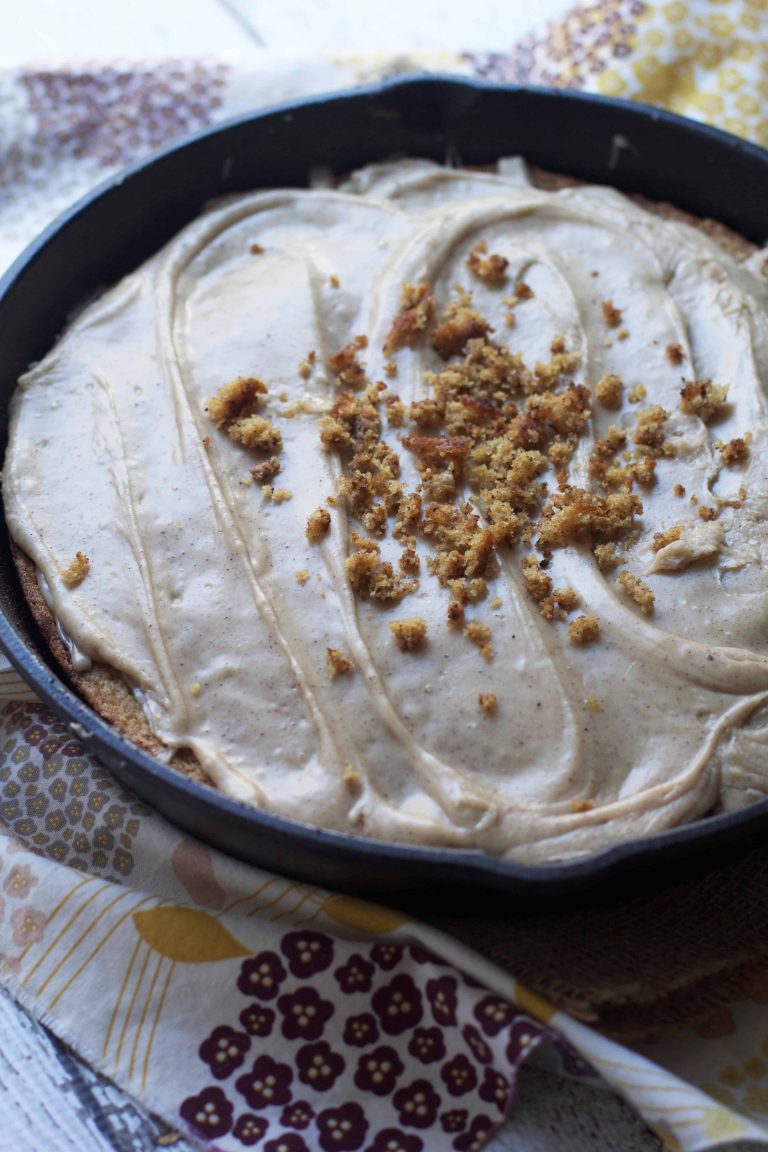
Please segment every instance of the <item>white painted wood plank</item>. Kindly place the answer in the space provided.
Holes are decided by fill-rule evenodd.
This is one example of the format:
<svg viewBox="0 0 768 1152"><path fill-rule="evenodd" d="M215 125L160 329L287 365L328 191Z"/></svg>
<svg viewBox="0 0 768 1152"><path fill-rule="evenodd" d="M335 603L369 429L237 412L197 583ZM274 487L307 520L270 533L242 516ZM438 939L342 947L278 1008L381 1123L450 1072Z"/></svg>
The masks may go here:
<svg viewBox="0 0 768 1152"><path fill-rule="evenodd" d="M97 58L138 58L167 56L240 54L258 49L257 40L248 32L248 23L215 0L131 0L128 4L87 0L0 0L0 57L4 61L50 60L74 62Z"/></svg>
<svg viewBox="0 0 768 1152"><path fill-rule="evenodd" d="M68 1049L18 1007L6 992L0 988L0 1152L156 1152L168 1130L117 1088L85 1065ZM174 1152L196 1152L196 1146L180 1139L172 1144Z"/></svg>

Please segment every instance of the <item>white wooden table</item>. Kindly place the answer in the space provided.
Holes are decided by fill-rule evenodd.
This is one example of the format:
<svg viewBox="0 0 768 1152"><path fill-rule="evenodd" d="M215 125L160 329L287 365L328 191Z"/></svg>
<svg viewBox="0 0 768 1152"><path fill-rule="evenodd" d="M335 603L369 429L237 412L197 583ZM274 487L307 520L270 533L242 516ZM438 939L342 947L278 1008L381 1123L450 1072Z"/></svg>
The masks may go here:
<svg viewBox="0 0 768 1152"><path fill-rule="evenodd" d="M283 54L381 52L403 53L418 50L501 50L534 27L566 10L568 0L477 0L470 6L463 0L205 0L133 0L127 5L80 0L0 0L0 57L7 62L66 62L199 55L247 56L270 51ZM184 1150L192 1148L87 1066L0 992L0 1152L143 1152L167 1145ZM662 1147L625 1105L603 1090L559 1079L534 1067L523 1070L519 1101L514 1118L492 1144L495 1152L596 1152L614 1148L623 1152L657 1152Z"/></svg>

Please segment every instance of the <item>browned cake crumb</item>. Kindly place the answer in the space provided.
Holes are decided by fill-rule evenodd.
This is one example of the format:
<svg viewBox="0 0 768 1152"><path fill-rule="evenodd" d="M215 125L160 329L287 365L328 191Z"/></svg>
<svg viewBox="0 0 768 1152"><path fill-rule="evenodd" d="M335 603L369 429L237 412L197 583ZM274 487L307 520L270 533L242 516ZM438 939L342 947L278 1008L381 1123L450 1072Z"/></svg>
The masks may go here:
<svg viewBox="0 0 768 1152"><path fill-rule="evenodd" d="M60 573L61 579L67 587L73 588L78 586L84 581L90 570L90 562L88 557L84 553L77 551L75 557L68 567Z"/></svg>
<svg viewBox="0 0 768 1152"><path fill-rule="evenodd" d="M349 765L345 768L343 775L343 783L348 792L352 795L356 795L361 791L362 787L363 779L360 771Z"/></svg>
<svg viewBox="0 0 768 1152"><path fill-rule="evenodd" d="M593 550L599 569L604 572L609 571L616 567L620 561L616 553L616 547L615 543L606 543L595 546Z"/></svg>
<svg viewBox="0 0 768 1152"><path fill-rule="evenodd" d="M353 661L342 653L339 649L332 647L327 647L326 650L327 661L331 678L333 680L340 676L349 674L354 670L354 665Z"/></svg>
<svg viewBox="0 0 768 1152"><path fill-rule="evenodd" d="M630 332L625 328L619 328L616 334L618 340L623 341L629 338Z"/></svg>
<svg viewBox="0 0 768 1152"><path fill-rule="evenodd" d="M384 365L384 371L387 376L392 377L397 376L397 363L393 360L388 360Z"/></svg>
<svg viewBox="0 0 768 1152"><path fill-rule="evenodd" d="M280 504L291 500L294 494L289 490L285 488L273 489L271 499L276 504Z"/></svg>
<svg viewBox="0 0 768 1152"><path fill-rule="evenodd" d="M472 248L466 262L468 270L478 278L488 283L499 285L505 282L507 277L507 270L509 262L506 258L496 254L485 255L487 251L487 244L482 240Z"/></svg>
<svg viewBox="0 0 768 1152"><path fill-rule="evenodd" d="M577 592L572 587L568 587L557 589L553 593L556 604L566 612L573 611L579 603L579 597Z"/></svg>
<svg viewBox="0 0 768 1152"><path fill-rule="evenodd" d="M381 560L380 548L375 541L367 539L354 532L351 538L356 551L349 555L344 563L352 590L362 599L370 599L382 602L397 603L418 587L418 581L406 581L396 574L391 564Z"/></svg>
<svg viewBox="0 0 768 1152"><path fill-rule="evenodd" d="M414 549L410 548L406 548L402 553L399 560L399 567L403 573L413 575L418 574L420 567L420 560L418 555Z"/></svg>
<svg viewBox="0 0 768 1152"><path fill-rule="evenodd" d="M250 244L250 253L256 255L264 253L264 249L261 245L257 243Z"/></svg>
<svg viewBox="0 0 768 1152"><path fill-rule="evenodd" d="M640 607L644 615L650 615L654 612L655 595L645 582L627 570L623 570L619 575L616 582L623 588L628 597Z"/></svg>
<svg viewBox="0 0 768 1152"><path fill-rule="evenodd" d="M329 278L330 285L334 288L340 288L340 279L336 274L332 274Z"/></svg>
<svg viewBox="0 0 768 1152"><path fill-rule="evenodd" d="M594 810L594 801L587 799L583 800L575 800L570 803L571 811L575 814L588 812Z"/></svg>
<svg viewBox="0 0 768 1152"><path fill-rule="evenodd" d="M367 337L363 335L358 335L338 352L328 358L328 365L337 377L337 382L352 388L361 388L368 382L365 370L358 357L358 353L367 347Z"/></svg>
<svg viewBox="0 0 768 1152"><path fill-rule="evenodd" d="M586 490L566 486L553 495L551 502L544 509L538 530L540 546L558 547L582 538L588 534L603 538L603 542L614 539L631 527L634 517L642 512L642 504L638 498L629 492L612 493L604 498Z"/></svg>
<svg viewBox="0 0 768 1152"><path fill-rule="evenodd" d="M280 472L281 468L280 462L277 457L273 456L264 461L252 466L249 471L254 482L261 484L268 484Z"/></svg>
<svg viewBox="0 0 768 1152"><path fill-rule="evenodd" d="M685 496L686 492L685 488L682 484L678 483L674 485L673 491L676 496L680 498Z"/></svg>
<svg viewBox="0 0 768 1152"><path fill-rule="evenodd" d="M202 685L198 682L193 682L190 687L191 694L194 698L198 698L202 692Z"/></svg>
<svg viewBox="0 0 768 1152"><path fill-rule="evenodd" d="M312 543L316 543L322 539L329 531L331 523L331 519L330 515L326 509L320 507L311 513L307 520L306 533L307 539Z"/></svg>
<svg viewBox="0 0 768 1152"><path fill-rule="evenodd" d="M654 553L658 552L669 544L678 541L683 531L683 525L677 525L667 530L653 534L652 549Z"/></svg>
<svg viewBox="0 0 768 1152"><path fill-rule="evenodd" d="M204 449L208 450L212 444L212 440L210 436L207 435L202 438L202 444Z"/></svg>
<svg viewBox="0 0 768 1152"><path fill-rule="evenodd" d="M604 300L601 305L603 317L606 324L609 328L618 328L622 320L622 310L614 306L611 300Z"/></svg>
<svg viewBox="0 0 768 1152"><path fill-rule="evenodd" d="M519 280L515 283L514 296L515 301L521 301L532 298L534 294L533 291L525 281Z"/></svg>
<svg viewBox="0 0 768 1152"><path fill-rule="evenodd" d="M718 450L725 465L731 466L745 460L749 454L749 441L747 437L742 438L736 438L724 443L718 444Z"/></svg>
<svg viewBox="0 0 768 1152"><path fill-rule="evenodd" d="M647 390L644 384L637 384L628 392L628 399L630 403L635 404L639 403L646 399Z"/></svg>
<svg viewBox="0 0 768 1152"><path fill-rule="evenodd" d="M630 480L634 480L642 486L650 486L654 484L656 471L656 461L654 457L650 456L642 456L641 458L629 466L627 470L627 475Z"/></svg>
<svg viewBox="0 0 768 1152"><path fill-rule="evenodd" d="M491 327L485 319L471 307L471 296L467 293L463 293L446 308L446 319L430 333L430 343L441 358L447 360L463 351L471 340L483 338L491 331Z"/></svg>
<svg viewBox="0 0 768 1152"><path fill-rule="evenodd" d="M667 345L665 350L668 360L674 365L679 365L682 361L684 357L683 347L678 343L672 343Z"/></svg>
<svg viewBox="0 0 768 1152"><path fill-rule="evenodd" d="M537 603L543 602L547 597L551 596L553 587L551 578L542 570L539 562L535 556L529 555L523 559L522 566L527 594Z"/></svg>
<svg viewBox="0 0 768 1152"><path fill-rule="evenodd" d="M205 410L219 429L223 429L232 422L254 414L268 390L262 381L255 377L239 377L234 380L221 386L213 397L207 401Z"/></svg>
<svg viewBox="0 0 768 1152"><path fill-rule="evenodd" d="M599 620L594 616L583 615L578 617L569 624L568 631L568 638L571 643L579 645L585 645L593 642L598 639L600 632Z"/></svg>
<svg viewBox="0 0 768 1152"><path fill-rule="evenodd" d="M596 712L601 710L602 706L599 699L593 695L589 695L584 702L586 708L591 711Z"/></svg>
<svg viewBox="0 0 768 1152"><path fill-rule="evenodd" d="M552 338L550 346L550 350L552 354L563 354L566 350L566 344L565 335L559 334Z"/></svg>
<svg viewBox="0 0 768 1152"><path fill-rule="evenodd" d="M434 427L440 424L445 419L445 403L435 399L426 399L413 402L408 409L408 415L411 421L423 428Z"/></svg>
<svg viewBox="0 0 768 1152"><path fill-rule="evenodd" d="M698 508L698 514L701 519L708 522L717 519L718 515L717 509L709 506L702 506Z"/></svg>
<svg viewBox="0 0 768 1152"><path fill-rule="evenodd" d="M404 426L406 417L406 408L399 396L394 394L385 398L385 405L389 426L398 428Z"/></svg>
<svg viewBox="0 0 768 1152"><path fill-rule="evenodd" d="M435 300L430 282L423 281L415 284L407 283L403 285L399 312L395 317L383 346L384 354L389 357L395 350L404 345L413 347L419 335L425 331L434 314Z"/></svg>
<svg viewBox="0 0 768 1152"><path fill-rule="evenodd" d="M632 436L633 442L656 454L660 454L664 451L666 444L664 432L664 426L669 414L665 409L657 405L653 405L638 412L634 431Z"/></svg>
<svg viewBox="0 0 768 1152"><path fill-rule="evenodd" d="M310 580L310 575L309 570L303 569L296 572L295 576L296 582L303 586Z"/></svg>
<svg viewBox="0 0 768 1152"><path fill-rule="evenodd" d="M614 409L619 408L622 402L623 386L621 378L612 374L604 374L597 383L595 387L595 394L598 402L607 408Z"/></svg>
<svg viewBox="0 0 768 1152"><path fill-rule="evenodd" d="M430 466L440 465L455 461L461 462L466 458L471 446L471 440L465 436L432 436L411 435L403 437L402 444Z"/></svg>
<svg viewBox="0 0 768 1152"><path fill-rule="evenodd" d="M496 695L493 693L480 693L478 696L478 704L481 710L487 714L492 714L496 712L498 704Z"/></svg>
<svg viewBox="0 0 768 1152"><path fill-rule="evenodd" d="M266 418L256 415L251 415L240 418L229 424L226 429L228 435L235 443L239 443L250 449L258 449L274 453L282 450L282 436L279 430Z"/></svg>
<svg viewBox="0 0 768 1152"><path fill-rule="evenodd" d="M727 387L713 385L710 380L704 381L692 380L685 383L681 393L680 409L687 414L697 416L706 423L722 408L726 401L728 391Z"/></svg>
<svg viewBox="0 0 768 1152"><path fill-rule="evenodd" d="M462 603L456 600L451 600L448 605L447 612L448 625L457 626L463 623L465 614L465 609Z"/></svg>
<svg viewBox="0 0 768 1152"><path fill-rule="evenodd" d="M307 380L311 376L312 370L312 365L308 359L306 359L299 363L298 370L298 374L302 379Z"/></svg>
<svg viewBox="0 0 768 1152"><path fill-rule="evenodd" d="M496 610L502 607L503 602L500 596L495 596L490 602L490 607Z"/></svg>
<svg viewBox="0 0 768 1152"><path fill-rule="evenodd" d="M427 633L427 624L424 619L417 617L409 617L396 621L390 622L389 627L399 647L402 652L414 652L424 644Z"/></svg>
<svg viewBox="0 0 768 1152"><path fill-rule="evenodd" d="M473 643L477 645L484 658L488 661L492 659L494 654L491 631L489 627L474 620L465 626L464 631L464 635Z"/></svg>

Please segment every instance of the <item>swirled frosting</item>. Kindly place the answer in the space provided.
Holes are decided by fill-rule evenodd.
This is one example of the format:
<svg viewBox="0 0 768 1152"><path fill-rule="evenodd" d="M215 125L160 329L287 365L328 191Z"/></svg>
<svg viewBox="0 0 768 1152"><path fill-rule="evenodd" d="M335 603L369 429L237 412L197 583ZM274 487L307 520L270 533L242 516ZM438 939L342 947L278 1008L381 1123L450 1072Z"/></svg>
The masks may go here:
<svg viewBox="0 0 768 1152"><path fill-rule="evenodd" d="M766 383L768 376L768 291L758 255L740 263L700 230L651 214L612 190L588 186L547 192L531 186L519 161L502 161L496 173L453 170L415 161L367 167L338 190L282 190L251 194L216 207L182 231L161 253L82 312L49 355L23 378L15 397L3 488L11 535L44 576L57 622L81 654L121 671L140 697L149 725L169 749L188 748L223 792L300 821L388 840L473 848L530 862L579 855L750 802L768 793L768 641ZM446 619L447 591L431 574L433 544L419 535L416 586L397 606L355 596L345 564L353 530L366 535L337 489L344 462L321 441L317 426L339 396L328 358L363 333L365 375L395 391L405 406L430 397L432 376L446 367L425 335L383 351L406 284L429 284L438 317L461 286L493 330L490 339L533 364L549 360L554 339L572 355L567 379L594 392L606 374L621 379L623 400L616 411L597 402L566 466L570 486L603 492L589 463L612 426L629 434L649 405L664 409L664 447L639 495L632 526L616 543L621 569L597 565L592 535L577 534L544 556L552 584L576 591L579 612L600 622L595 643L572 644L565 621L544 618L520 566L537 541L500 543L485 577L487 593L466 606L466 618L490 630L492 660ZM268 388L258 410L282 435L279 483L292 499L266 500L248 472L256 456L213 425L205 407L223 383L255 376ZM729 389L714 418L681 403L681 389L693 379ZM402 484L414 492L423 479L399 429L383 420L382 438L399 456ZM507 288L472 274L466 261L479 242L505 262ZM412 652L401 651L388 624L405 616L425 622L427 638ZM631 572L656 599L647 616L616 581L618 570ZM331 514L330 531L314 543L306 537L307 518L321 505ZM459 477L461 494L483 522L488 510L471 483ZM78 584L63 577L78 550L88 555L90 569ZM329 675L329 647L352 663L346 675ZM395 565L402 549L386 530L378 547ZM521 282L529 289L509 324L511 290ZM565 479L541 475L550 496ZM607 300L620 311L620 329L604 309ZM731 458L720 446L740 441Z"/></svg>

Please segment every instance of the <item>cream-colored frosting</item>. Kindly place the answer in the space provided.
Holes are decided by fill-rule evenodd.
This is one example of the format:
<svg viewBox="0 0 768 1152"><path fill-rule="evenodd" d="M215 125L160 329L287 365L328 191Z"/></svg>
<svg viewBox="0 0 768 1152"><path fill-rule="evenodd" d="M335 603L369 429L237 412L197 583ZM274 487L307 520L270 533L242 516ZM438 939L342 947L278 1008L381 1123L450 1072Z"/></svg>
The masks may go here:
<svg viewBox="0 0 768 1152"><path fill-rule="evenodd" d="M768 379L768 291L757 257L740 265L700 232L651 215L611 190L589 187L549 193L529 187L520 161L502 161L497 174L447 170L422 161L373 166L353 175L342 189L267 191L226 202L187 227L160 254L81 313L51 353L23 378L15 398L3 488L11 535L43 573L58 623L81 654L119 669L136 690L150 725L169 748L190 747L221 791L286 816L330 828L389 840L479 848L531 862L577 855L747 803L768 793L768 643L766 383ZM456 283L466 286L502 341L533 365L559 333L581 359L572 379L591 387L610 372L671 412L666 428L676 456L658 461L656 485L643 491L642 533L627 547L626 566L656 594L656 613L647 619L597 564L587 544L556 549L550 570L556 586L571 585L601 625L601 640L583 648L568 643L566 625L544 621L525 591L518 548L504 550L487 597L466 614L492 628L495 656L490 662L446 621L447 593L423 569L418 590L394 608L354 599L343 569L352 523L341 499L331 509L332 531L317 545L305 538L306 518L337 489L339 459L321 447L317 423L337 393L326 359L360 332L369 336L364 358L370 379L386 379L383 346L405 282L431 281L442 309ZM279 484L293 499L276 505L246 480L253 456L213 427L204 406L223 382L256 374L270 389L262 410L284 436ZM470 276L465 260L479 239L508 260L510 280L524 278L534 293L506 328L501 291ZM406 403L430 395L422 373L443 366L425 340L394 353L399 375L389 383ZM724 417L710 427L679 409L681 379L694 377L730 387ZM630 426L638 410L626 402L618 415L594 405L592 428L571 462L571 483L587 487L591 442L613 423ZM406 615L427 621L428 641L418 652L401 653L387 626ZM750 431L753 439L746 464L725 469L713 444ZM78 549L88 554L91 571L75 589L60 577ZM355 673L331 679L325 658L330 645L354 660ZM600 303L609 298L622 309L626 340L606 329ZM415 463L389 428L385 437L400 453L404 483L418 485ZM652 534L682 523L683 536L654 554ZM715 521L703 523L689 497L712 506L731 499ZM679 342L686 364L674 367L664 349ZM496 713L478 709L479 693L496 694ZM312 350L318 359L308 380L297 369ZM401 549L387 535L381 552L396 561Z"/></svg>

